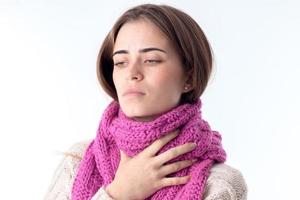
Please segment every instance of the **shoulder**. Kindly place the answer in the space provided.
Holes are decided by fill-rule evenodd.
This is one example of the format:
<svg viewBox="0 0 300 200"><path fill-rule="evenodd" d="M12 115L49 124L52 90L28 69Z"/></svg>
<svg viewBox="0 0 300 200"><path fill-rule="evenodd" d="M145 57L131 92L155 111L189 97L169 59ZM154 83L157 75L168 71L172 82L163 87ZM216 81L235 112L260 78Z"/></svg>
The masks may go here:
<svg viewBox="0 0 300 200"><path fill-rule="evenodd" d="M84 140L86 141L82 141L75 143L71 146L69 148L65 153L64 151L65 157L73 157L78 159L81 160L85 152L85 151L90 143L92 141L90 140Z"/></svg>
<svg viewBox="0 0 300 200"><path fill-rule="evenodd" d="M64 152L64 158L62 163L69 168L72 173L72 176L76 176L75 175L79 166L80 162L82 159L87 148L91 141L87 140L85 141L83 141L75 143L71 146L70 146L68 150Z"/></svg>
<svg viewBox="0 0 300 200"><path fill-rule="evenodd" d="M58 199L63 200L70 199L70 193L73 182L78 168L81 160L84 154L84 153L90 142L91 141L84 141L76 143L69 147L67 151L63 152L63 156L53 175L51 182L46 193L45 198L47 200L51 200Z"/></svg>
<svg viewBox="0 0 300 200"><path fill-rule="evenodd" d="M226 200L243 200L247 199L247 186L244 178L241 172L233 167L229 165L222 163L218 163L213 166L210 171L210 174L207 181L204 197L205 197L205 200L223 199Z"/></svg>
<svg viewBox="0 0 300 200"><path fill-rule="evenodd" d="M91 141L85 140L87 141L83 141L75 143L71 146L68 148L69 149L62 154L64 154L63 161L60 163L62 164L69 167L70 169L70 166L73 173L75 173L76 172L80 162L82 159L87 148Z"/></svg>

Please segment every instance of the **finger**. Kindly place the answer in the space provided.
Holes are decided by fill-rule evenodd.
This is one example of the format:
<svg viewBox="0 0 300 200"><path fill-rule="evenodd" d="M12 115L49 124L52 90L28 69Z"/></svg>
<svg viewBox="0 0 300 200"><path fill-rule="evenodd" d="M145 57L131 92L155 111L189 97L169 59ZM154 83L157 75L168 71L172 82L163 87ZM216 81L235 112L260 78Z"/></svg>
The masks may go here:
<svg viewBox="0 0 300 200"><path fill-rule="evenodd" d="M131 158L125 154L121 149L120 151L120 163L122 163L127 161Z"/></svg>
<svg viewBox="0 0 300 200"><path fill-rule="evenodd" d="M185 143L185 144L175 147L166 151L159 155L154 158L157 165L160 166L178 156L186 153L191 151L197 147L192 143Z"/></svg>
<svg viewBox="0 0 300 200"><path fill-rule="evenodd" d="M178 162L167 165L162 166L160 169L159 173L161 177L164 177L170 174L178 171L185 168L191 166L194 162L198 161L196 159L194 160L190 160L178 161Z"/></svg>
<svg viewBox="0 0 300 200"><path fill-rule="evenodd" d="M150 157L155 156L156 153L166 144L177 136L178 136L179 132L179 130L176 130L166 135L161 138L160 138L155 141L140 153Z"/></svg>
<svg viewBox="0 0 300 200"><path fill-rule="evenodd" d="M178 177L165 178L160 181L159 186L161 188L174 185L186 184L190 179L190 175L186 175L188 176Z"/></svg>

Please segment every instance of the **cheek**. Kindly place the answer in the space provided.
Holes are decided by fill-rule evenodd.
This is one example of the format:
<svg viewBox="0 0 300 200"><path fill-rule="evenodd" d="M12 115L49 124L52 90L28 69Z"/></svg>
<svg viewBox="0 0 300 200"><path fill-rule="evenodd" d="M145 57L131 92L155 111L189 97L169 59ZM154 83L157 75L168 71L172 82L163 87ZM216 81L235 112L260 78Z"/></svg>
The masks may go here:
<svg viewBox="0 0 300 200"><path fill-rule="evenodd" d="M115 86L116 91L118 98L120 98L121 88L122 82L120 78L121 77L123 77L119 74L121 73L116 72L114 73L113 71L112 77L114 86Z"/></svg>
<svg viewBox="0 0 300 200"><path fill-rule="evenodd" d="M175 96L180 95L181 89L181 81L182 77L178 74L180 73L169 72L171 71L169 70L157 74L155 77L155 81L152 83L154 83L156 88L162 96L163 95L170 95Z"/></svg>
<svg viewBox="0 0 300 200"><path fill-rule="evenodd" d="M121 77L117 72L113 71L112 76L113 82L117 90L118 90L118 88L120 84L119 82L121 81L117 79L119 78L117 77Z"/></svg>
<svg viewBox="0 0 300 200"><path fill-rule="evenodd" d="M115 70L113 70L112 75L113 82L115 82Z"/></svg>

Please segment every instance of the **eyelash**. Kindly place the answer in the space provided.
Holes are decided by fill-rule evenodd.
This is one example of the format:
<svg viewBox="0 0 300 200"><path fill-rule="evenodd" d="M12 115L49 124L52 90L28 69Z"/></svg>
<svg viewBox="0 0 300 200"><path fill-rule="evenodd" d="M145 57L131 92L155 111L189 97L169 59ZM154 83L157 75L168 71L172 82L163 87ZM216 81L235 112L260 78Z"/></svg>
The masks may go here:
<svg viewBox="0 0 300 200"><path fill-rule="evenodd" d="M114 66L117 66L124 63L125 62L117 62L119 63L115 63Z"/></svg>
<svg viewBox="0 0 300 200"><path fill-rule="evenodd" d="M145 60L148 61L151 63L160 63L162 61L160 60Z"/></svg>
<svg viewBox="0 0 300 200"><path fill-rule="evenodd" d="M145 60L145 62L149 61L150 64L157 64L163 62L160 60ZM115 66L120 66L118 65L123 64L126 62L118 62L113 65Z"/></svg>

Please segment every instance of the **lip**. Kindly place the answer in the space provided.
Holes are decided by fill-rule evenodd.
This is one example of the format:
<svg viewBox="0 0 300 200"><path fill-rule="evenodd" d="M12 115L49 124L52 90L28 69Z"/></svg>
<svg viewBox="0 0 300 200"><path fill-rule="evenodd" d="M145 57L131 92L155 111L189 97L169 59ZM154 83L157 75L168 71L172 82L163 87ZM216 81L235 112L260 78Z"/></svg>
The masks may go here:
<svg viewBox="0 0 300 200"><path fill-rule="evenodd" d="M136 96L145 95L145 93L137 89L130 89L126 90L126 92L122 95L124 96L128 95L132 95Z"/></svg>

